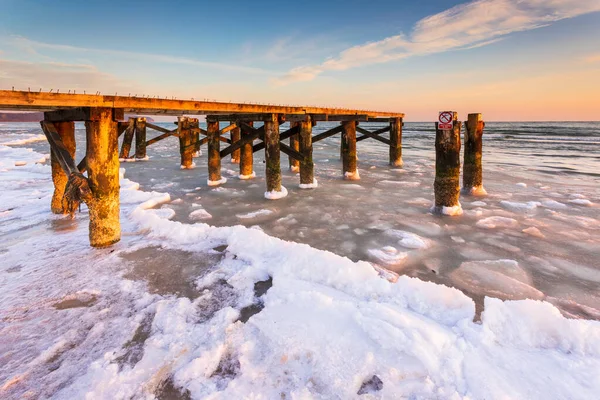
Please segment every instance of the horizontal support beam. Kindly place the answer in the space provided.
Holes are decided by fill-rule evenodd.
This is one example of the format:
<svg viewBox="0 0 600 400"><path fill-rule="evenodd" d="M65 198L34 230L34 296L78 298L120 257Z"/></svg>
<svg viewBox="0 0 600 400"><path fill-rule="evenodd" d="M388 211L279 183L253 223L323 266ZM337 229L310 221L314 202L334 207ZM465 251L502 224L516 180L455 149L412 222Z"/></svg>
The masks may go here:
<svg viewBox="0 0 600 400"><path fill-rule="evenodd" d="M221 135L226 133L234 129L238 128L237 124L233 123L220 130L220 133Z"/></svg>
<svg viewBox="0 0 600 400"><path fill-rule="evenodd" d="M283 143L280 143L280 151L284 153L293 159L294 159L300 162L304 162L304 157L302 154Z"/></svg>
<svg viewBox="0 0 600 400"><path fill-rule="evenodd" d="M100 113L97 108L87 107L81 107L77 108L71 108L52 111L48 111L44 113L44 120L50 122L60 122L83 121L98 121L100 118ZM124 120L124 109L113 109L113 121Z"/></svg>
<svg viewBox="0 0 600 400"><path fill-rule="evenodd" d="M159 141L169 137L172 136L176 136L176 130L174 131L168 131L165 133L147 141L146 142L146 146L152 145L153 144Z"/></svg>
<svg viewBox="0 0 600 400"><path fill-rule="evenodd" d="M341 125L321 133L312 137L312 143L314 143L320 141L343 131L343 127Z"/></svg>
<svg viewBox="0 0 600 400"><path fill-rule="evenodd" d="M257 139L264 135L264 127L262 127L255 129L244 123L240 124L241 129L247 132L251 132L250 136L242 136L242 139L232 144L226 148L220 151L220 157L223 158L232 153L236 150L239 149L244 145L252 142L252 141Z"/></svg>
<svg viewBox="0 0 600 400"><path fill-rule="evenodd" d="M361 133L366 136L379 141L390 146L392 142L388 139L379 136L379 134L385 132L385 131L381 132L383 130L382 129L372 132L369 131L360 127L356 127L356 131ZM389 130L389 126L386 131Z"/></svg>
<svg viewBox="0 0 600 400"><path fill-rule="evenodd" d="M153 123L146 122L146 127L160 132L167 133L171 133L176 131L177 130L172 131L160 126L152 124Z"/></svg>

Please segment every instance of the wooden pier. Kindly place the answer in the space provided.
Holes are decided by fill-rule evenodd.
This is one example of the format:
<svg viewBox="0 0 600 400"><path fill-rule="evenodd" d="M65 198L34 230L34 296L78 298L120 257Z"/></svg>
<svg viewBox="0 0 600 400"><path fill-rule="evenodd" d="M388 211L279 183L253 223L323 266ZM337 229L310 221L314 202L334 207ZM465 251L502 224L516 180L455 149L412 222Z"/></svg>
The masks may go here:
<svg viewBox="0 0 600 400"><path fill-rule="evenodd" d="M90 244L99 247L111 245L120 239L119 209L119 158L146 158L147 147L170 136L179 137L182 168L192 168L194 155L205 143L208 148L208 185L215 186L227 182L221 175L221 160L228 155L240 164L240 179L250 179L255 176L253 169L253 153L264 149L266 162L266 198L275 199L285 195L281 182L280 152L290 157L290 169L300 171L300 188L316 188L312 158L312 144L337 134L342 136L343 176L347 179L358 179L356 143L371 138L390 146L390 165L401 166L401 142L403 113L320 107L308 107L151 98L143 97L13 91L0 91L0 110L43 111L44 117L41 126L51 146L52 173L55 189L51 208L54 213L73 214L80 202L86 202L90 211ZM73 158L76 147L73 121L84 121L86 128L86 156L77 165ZM166 115L179 116L177 126L171 130L149 123L142 116L123 121L125 113L139 115ZM320 121L339 121L341 125L313 137L312 128ZM369 122L388 123L388 127L371 132L361 125ZM200 128L196 115L206 116L207 130ZM151 139L146 137L149 128L160 133ZM280 125L290 121L290 129L280 133ZM121 150L118 149L118 138L124 134ZM391 139L380 136L386 132L391 132ZM134 156L130 156L133 142L135 146ZM228 123L226 127L220 128L222 122ZM290 139L289 145L282 141Z"/></svg>

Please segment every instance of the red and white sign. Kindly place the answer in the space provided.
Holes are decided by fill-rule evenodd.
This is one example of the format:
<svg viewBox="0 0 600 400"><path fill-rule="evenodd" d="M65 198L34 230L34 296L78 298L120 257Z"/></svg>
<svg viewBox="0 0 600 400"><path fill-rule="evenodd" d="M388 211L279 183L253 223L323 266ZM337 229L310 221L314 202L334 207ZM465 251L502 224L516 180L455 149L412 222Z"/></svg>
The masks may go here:
<svg viewBox="0 0 600 400"><path fill-rule="evenodd" d="M449 111L442 111L444 112L439 112L438 122L438 129L442 130L446 130L453 129L453 119L454 113Z"/></svg>

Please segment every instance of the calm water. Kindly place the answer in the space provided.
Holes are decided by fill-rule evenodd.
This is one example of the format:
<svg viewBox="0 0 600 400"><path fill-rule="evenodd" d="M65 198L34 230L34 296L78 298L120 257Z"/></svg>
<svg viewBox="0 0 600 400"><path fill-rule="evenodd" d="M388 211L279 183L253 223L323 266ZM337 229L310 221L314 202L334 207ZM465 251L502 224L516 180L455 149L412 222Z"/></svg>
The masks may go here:
<svg viewBox="0 0 600 400"><path fill-rule="evenodd" d="M457 287L480 302L483 295L511 298L533 297L536 289L568 315L600 319L600 122L587 123L487 123L484 135L484 185L490 195L480 198L460 197L465 214L459 217L437 217L428 213L433 198L434 134L432 123L405 123L403 138L403 169L392 169L387 164L388 148L380 142L366 140L358 144L361 181L348 182L341 179L341 163L339 159L339 136L316 143L314 147L315 176L320 186L314 190L298 190L299 177L289 171L287 157L282 155L283 184L289 191L288 198L276 201L264 200L264 152L255 153L256 180L237 180L238 165L225 158L222 173L229 181L220 188L208 188L207 183L206 151L196 159L196 170L179 170L178 139L169 138L148 148L149 162L123 163L127 177L141 184L141 189L168 192L176 202L162 206L175 210L175 219L186 223L203 222L221 226L239 224L259 227L271 235L292 241L301 242L357 260L368 260L400 273ZM41 132L35 124L0 124L0 143ZM85 144L83 125L78 125L78 161L83 155ZM47 143L41 141L22 145L44 153L50 152ZM313 129L314 135L333 127L335 123L321 123ZM362 123L362 127L376 129L384 125ZM211 214L209 219L197 220L198 215ZM514 290L522 284L534 290ZM159 134L149 129L148 138ZM171 128L173 123L161 125Z"/></svg>

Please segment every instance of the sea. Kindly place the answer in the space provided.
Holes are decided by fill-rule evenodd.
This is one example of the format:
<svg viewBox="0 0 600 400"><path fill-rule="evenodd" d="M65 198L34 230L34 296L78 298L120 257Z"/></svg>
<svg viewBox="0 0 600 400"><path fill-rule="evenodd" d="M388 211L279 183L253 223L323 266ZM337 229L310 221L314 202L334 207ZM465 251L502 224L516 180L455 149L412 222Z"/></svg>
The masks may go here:
<svg viewBox="0 0 600 400"><path fill-rule="evenodd" d="M121 303L120 317L109 320L127 327L122 334L112 333L108 344L88 344L80 365L75 360L56 382L39 365L54 362L70 345L66 329L55 342L35 339L35 326L23 324L26 339L7 324L4 331L29 358L8 352L4 359L23 375L4 373L6 392L21 395L32 388L33 377L43 378L50 389L33 394L58 398L92 393L93 398L111 398L92 383L115 382L115 388L125 384L125 373L108 368L117 356L145 361L151 349L139 352L150 335L154 351L175 354L204 346L197 342L188 349L172 347L174 338L158 343L154 333L168 331L167 326L192 326L189 313L185 323L174 318L186 307L203 299L220 312L234 303L213 303L228 290L244 293L246 307L259 295L244 280L265 282L283 292L305 287L304 294L285 300L297 305L318 292L326 296L332 286L361 301L385 302L385 289L375 290L364 271L372 266L382 277L399 285L400 307L409 307L411 318L432 319L446 328L459 326L455 311L469 308L462 303L472 298L475 311L466 318L484 326L486 308L501 307L488 299L515 301L529 299L553 305L553 318L582 321L600 320L600 122L486 122L483 139L483 196L460 195L461 216L437 216L430 212L434 195L435 131L433 122L403 124L403 167L389 167L387 146L371 139L358 142L360 180L343 180L339 135L313 144L317 189L299 189L299 174L290 170L287 156L281 155L282 182L289 194L280 200L266 200L264 150L254 154L255 179L239 180L239 166L228 157L222 160L222 175L228 181L219 187L208 186L207 153L204 145L191 170L180 170L178 138L171 137L147 147L148 161L121 162L124 189L138 191L123 201L122 221L133 215L136 223L124 223L122 244L95 253L86 247L87 212L85 205L73 221L49 214L51 186L48 168L50 149L37 124L0 123L0 150L14 158L5 159L3 185L10 194L0 206L0 261L4 262L0 284L6 285L3 323L25 321L52 325L44 312L30 321L23 310L46 304L79 310L98 307L103 296L113 299L96 311L94 321ZM200 397L214 392L191 383L191 374L170 365L177 372L160 385L166 392L183 387ZM307 310L288 309L270 322L319 314L329 303L321 298ZM220 347L213 370L234 374L247 363L257 365L252 357L231 366L219 364ZM85 132L83 124L76 124L77 162L85 156ZM160 314L160 301L169 298L170 319L162 321L155 316L150 330L147 319ZM261 335L268 348L305 345ZM537 321L532 307L527 313L506 314L507 321ZM122 292L143 293L134 302L140 313L128 311ZM42 272L54 257L73 260L73 266L57 265L57 272ZM101 353L123 342L139 350L127 353ZM207 282L229 282L207 300ZM298 355L295 362L315 368L317 356ZM412 297L409 287L434 283L423 291L425 298ZM41 243L55 234L62 235L66 247ZM334 122L319 122L313 129L314 135L336 126ZM342 313L366 312L364 302L347 309L339 305ZM110 286L109 274L126 278L118 288ZM295 320L288 332L283 328L281 335L292 335L304 324ZM79 282L82 289L54 282L54 278ZM28 347L51 352L43 362ZM31 250L20 259L15 252L25 242ZM561 340L549 334L536 349ZM19 211L20 203L34 202L34 211ZM375 130L385 125L380 123L360 123L363 128ZM408 340L406 336L378 338L385 342ZM428 398L430 394L416 390L402 393ZM131 207L135 202L143 202L144 214ZM27 279L35 280L37 287L29 294ZM328 398L328 390L305 386ZM90 367L84 377L73 369ZM515 385L513 396L527 395ZM243 342L236 342L235 349L249 349ZM443 386L432 374L436 391ZM148 139L161 133L148 129ZM157 124L173 130L173 122ZM291 386L308 385L299 378ZM65 251L81 255L80 259L69 257ZM499 394L484 391L478 394L494 397ZM274 271L280 270L289 275L279 278ZM85 274L86 268L97 269L91 276ZM25 306L19 296L31 296ZM240 263L256 269L251 274ZM529 340L517 345L529 349ZM104 357L104 364L89 364ZM139 377L145 386L152 379ZM166 226L159 219L176 222ZM267 301L268 308L281 306ZM388 330L381 325L378 335ZM323 321L337 317L325 315Z"/></svg>

